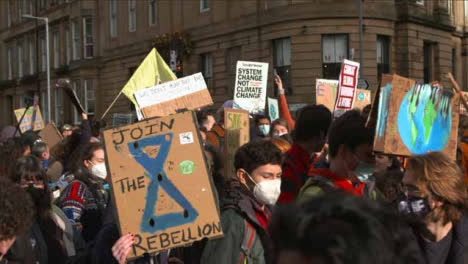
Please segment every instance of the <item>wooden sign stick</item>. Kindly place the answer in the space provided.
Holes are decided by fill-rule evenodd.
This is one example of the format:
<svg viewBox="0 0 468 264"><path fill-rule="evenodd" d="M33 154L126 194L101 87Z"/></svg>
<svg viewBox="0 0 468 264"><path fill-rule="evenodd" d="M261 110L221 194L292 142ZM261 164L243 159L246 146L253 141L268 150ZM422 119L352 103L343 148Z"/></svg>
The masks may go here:
<svg viewBox="0 0 468 264"><path fill-rule="evenodd" d="M462 93L460 88L458 84L455 80L451 72L447 73L447 76L450 80L452 84L455 91L460 95L461 99L462 102L466 110L467 108L468 110L468 103Z"/></svg>

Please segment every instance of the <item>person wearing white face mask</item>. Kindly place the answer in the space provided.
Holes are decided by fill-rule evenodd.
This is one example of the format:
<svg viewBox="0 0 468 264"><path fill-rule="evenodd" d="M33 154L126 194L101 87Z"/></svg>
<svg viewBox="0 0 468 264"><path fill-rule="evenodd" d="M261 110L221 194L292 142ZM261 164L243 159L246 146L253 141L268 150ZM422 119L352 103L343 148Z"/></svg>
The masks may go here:
<svg viewBox="0 0 468 264"><path fill-rule="evenodd" d="M82 230L82 234L85 241L91 241L98 232L102 224L102 217L108 201L108 193L103 189L106 183L107 173L105 162L105 156L104 147L99 143L87 143L78 150L77 157L72 162L69 171L73 176L71 179L73 179L65 188L56 202L73 224Z"/></svg>
<svg viewBox="0 0 468 264"><path fill-rule="evenodd" d="M280 192L282 168L281 170L282 156L281 152L271 141L254 141L243 146L236 152L234 164L236 169L236 175L227 175L231 178L226 186L225 194L220 203L221 211L221 221L224 237L220 239L208 241L202 254L201 263L273 263L273 259L269 236L266 230L271 216L271 207L277 202Z"/></svg>

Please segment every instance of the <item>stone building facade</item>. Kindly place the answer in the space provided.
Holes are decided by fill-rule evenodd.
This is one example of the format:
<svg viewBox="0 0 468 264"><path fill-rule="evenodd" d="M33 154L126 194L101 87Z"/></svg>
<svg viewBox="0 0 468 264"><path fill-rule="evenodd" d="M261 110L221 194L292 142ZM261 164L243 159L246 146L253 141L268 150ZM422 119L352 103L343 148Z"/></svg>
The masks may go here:
<svg viewBox="0 0 468 264"><path fill-rule="evenodd" d="M0 54L3 59L0 65L0 125L13 123L12 110L24 106L24 100L28 95L39 94L45 106L46 81L43 64L44 27L41 22L19 18L20 14L32 13L37 16L48 16L50 23L50 58L52 85L57 78L69 77L88 111L99 117L111 103L149 50L155 45L169 63L169 50L177 50L176 68L182 76L202 71L217 105L233 96L236 60L269 62L271 78L275 69L283 78L288 92L288 101L292 104L314 103L315 97L314 87L316 78L337 79L340 63L344 58L359 61L359 38L358 1L354 0L151 0L6 0L0 2ZM448 86L444 73L451 71L463 89L468 91L468 1L448 0L365 0L363 4L363 29L362 76L369 81L370 89L375 90L381 73L395 73L426 82L438 80ZM58 123L79 121L68 100L60 91L52 87L51 118ZM116 113L132 113L131 102L122 95L106 117L111 118ZM270 77L268 96L275 96L273 82Z"/></svg>

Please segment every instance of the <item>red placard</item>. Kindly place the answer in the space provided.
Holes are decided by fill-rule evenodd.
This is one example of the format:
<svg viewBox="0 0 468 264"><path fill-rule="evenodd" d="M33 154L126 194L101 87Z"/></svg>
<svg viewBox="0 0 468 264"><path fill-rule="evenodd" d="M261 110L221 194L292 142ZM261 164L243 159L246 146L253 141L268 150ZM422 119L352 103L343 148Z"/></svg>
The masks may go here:
<svg viewBox="0 0 468 264"><path fill-rule="evenodd" d="M357 85L358 76L360 64L356 62L345 59L342 64L339 80L339 86L337 98L335 106L334 116L337 117L341 115L345 112L352 109L354 105L354 101Z"/></svg>

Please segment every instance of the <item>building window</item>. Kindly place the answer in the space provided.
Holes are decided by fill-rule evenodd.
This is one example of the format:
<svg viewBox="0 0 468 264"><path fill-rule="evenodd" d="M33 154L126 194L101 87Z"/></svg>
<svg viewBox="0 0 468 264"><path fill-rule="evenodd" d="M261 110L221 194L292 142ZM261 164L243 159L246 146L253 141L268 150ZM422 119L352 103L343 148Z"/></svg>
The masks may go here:
<svg viewBox="0 0 468 264"><path fill-rule="evenodd" d="M55 89L55 120L56 124L62 124L63 122L64 111L63 96L63 89Z"/></svg>
<svg viewBox="0 0 468 264"><path fill-rule="evenodd" d="M451 71L455 77L456 75L457 77L456 69L457 71L456 63L457 65L456 49L454 48L452 48L452 52L451 56L452 55L451 60L452 66Z"/></svg>
<svg viewBox="0 0 468 264"><path fill-rule="evenodd" d="M7 49L7 78L8 80L12 80L13 79L12 68L12 49L13 48L9 47Z"/></svg>
<svg viewBox="0 0 468 264"><path fill-rule="evenodd" d="M60 52L59 41L59 36L57 31L53 32L53 41L54 59L54 65L53 63L54 68L58 68L59 66L59 56Z"/></svg>
<svg viewBox="0 0 468 264"><path fill-rule="evenodd" d="M39 9L42 10L46 7L46 0L38 0L39 2Z"/></svg>
<svg viewBox="0 0 468 264"><path fill-rule="evenodd" d="M85 106L84 106L86 110L89 115L94 115L95 109L95 95L93 83L93 80L85 80L84 83L84 98Z"/></svg>
<svg viewBox="0 0 468 264"><path fill-rule="evenodd" d="M72 50L73 60L76 60L80 59L79 49L80 43L80 38L79 25L77 21L73 21L75 22L72 22L72 35L73 39L72 46Z"/></svg>
<svg viewBox="0 0 468 264"><path fill-rule="evenodd" d="M48 105L47 92L48 91L44 90L42 92L41 90L40 102L41 100L40 109L44 120L49 120L49 114Z"/></svg>
<svg viewBox="0 0 468 264"><path fill-rule="evenodd" d="M348 35L344 34L339 34L335 35L322 35L322 58L323 78L337 80L339 76L343 60L348 58Z"/></svg>
<svg viewBox="0 0 468 264"><path fill-rule="evenodd" d="M213 88L212 85L212 58L211 54L202 54L200 58L200 60L201 66L200 64L201 71L209 89L211 90Z"/></svg>
<svg viewBox="0 0 468 264"><path fill-rule="evenodd" d="M117 36L117 1L115 0L110 0L109 3L110 17L109 15L110 21L110 36L113 37Z"/></svg>
<svg viewBox="0 0 468 264"><path fill-rule="evenodd" d="M71 56L70 38L70 31L68 25L65 29L65 45L66 53L65 51L66 59L66 65L68 65L70 64Z"/></svg>
<svg viewBox="0 0 468 264"><path fill-rule="evenodd" d="M91 58L95 55L94 54L93 29L93 22L92 17L87 17L83 18L83 40L84 54L84 58Z"/></svg>
<svg viewBox="0 0 468 264"><path fill-rule="evenodd" d="M23 0L19 0L15 3L17 4L18 16L18 23L22 22L23 20L23 19L22 15L24 14L23 9L24 11L24 2Z"/></svg>
<svg viewBox="0 0 468 264"><path fill-rule="evenodd" d="M377 44L376 48L377 52L376 56L377 60L377 67L378 73L377 71L378 76L377 76L380 83L382 73L383 74L385 74L390 72L390 41L388 36L377 35Z"/></svg>
<svg viewBox="0 0 468 264"><path fill-rule="evenodd" d="M149 25L155 25L156 23L156 14L157 16L156 10L157 6L156 5L156 0L149 0L149 19Z"/></svg>
<svg viewBox="0 0 468 264"><path fill-rule="evenodd" d="M42 72L46 71L47 66L46 61L47 57L46 50L46 40L44 35L43 34L40 38L41 52L41 70Z"/></svg>
<svg viewBox="0 0 468 264"><path fill-rule="evenodd" d="M7 3L7 23L8 27L11 27L11 0L8 0Z"/></svg>
<svg viewBox="0 0 468 264"><path fill-rule="evenodd" d="M27 0L27 4L28 14L33 15L33 0Z"/></svg>
<svg viewBox="0 0 468 264"><path fill-rule="evenodd" d="M447 7L448 13L451 17L452 19L453 17L453 4L452 0L447 0Z"/></svg>
<svg viewBox="0 0 468 264"><path fill-rule="evenodd" d="M236 73L236 67L237 61L241 60L241 48L242 47L238 46L237 47L233 47L228 49L226 56L226 63L228 79L228 83L227 87L229 87L228 90L228 94L233 94L234 92L234 88Z"/></svg>
<svg viewBox="0 0 468 264"><path fill-rule="evenodd" d="M136 0L130 0L128 1L129 7L129 12L128 16L129 22L129 32L135 32L136 30Z"/></svg>
<svg viewBox="0 0 468 264"><path fill-rule="evenodd" d="M433 66L434 62L433 55L433 44L429 42L424 42L423 48L423 52L424 78L424 83L429 83L433 81Z"/></svg>
<svg viewBox="0 0 468 264"><path fill-rule="evenodd" d="M468 17L468 1L465 1L464 4L464 11L465 17Z"/></svg>
<svg viewBox="0 0 468 264"><path fill-rule="evenodd" d="M33 75L35 72L35 45L33 37L30 37L29 40L28 44L29 54L29 71L30 75Z"/></svg>
<svg viewBox="0 0 468 264"><path fill-rule="evenodd" d="M82 98L81 93L82 95L82 90L80 84L80 80L77 80L72 82L72 88L75 92L77 95L77 96L81 103L82 102ZM75 124L79 124L80 122L80 118L78 112L74 106L73 108L73 123Z"/></svg>
<svg viewBox="0 0 468 264"><path fill-rule="evenodd" d="M424 4L424 0L416 0L416 4L423 6Z"/></svg>
<svg viewBox="0 0 468 264"><path fill-rule="evenodd" d="M209 0L200 0L200 12L206 12L210 10L209 4Z"/></svg>
<svg viewBox="0 0 468 264"><path fill-rule="evenodd" d="M23 44L24 43L20 42L17 47L17 53L18 51L17 58L18 63L17 66L18 74L18 78L22 78L23 76L24 55Z"/></svg>
<svg viewBox="0 0 468 264"><path fill-rule="evenodd" d="M292 93L291 84L291 38L283 38L279 39L273 40L273 57L274 71L282 78L283 87L288 95ZM276 88L275 90L275 96L276 94Z"/></svg>

